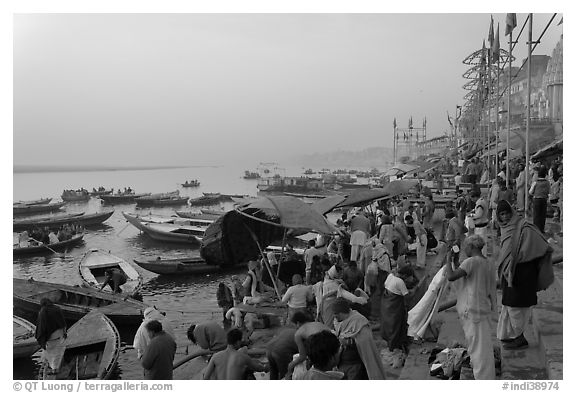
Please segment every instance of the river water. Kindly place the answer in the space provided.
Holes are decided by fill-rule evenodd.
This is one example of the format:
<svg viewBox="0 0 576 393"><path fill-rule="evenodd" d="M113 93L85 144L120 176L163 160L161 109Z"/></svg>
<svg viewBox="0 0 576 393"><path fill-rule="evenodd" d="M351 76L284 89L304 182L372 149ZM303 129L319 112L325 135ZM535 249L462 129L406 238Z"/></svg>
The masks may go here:
<svg viewBox="0 0 576 393"><path fill-rule="evenodd" d="M243 171L250 168L216 167L196 167L148 170L24 173L14 173L13 201L37 199L41 197L53 197L56 201L64 189L76 189L83 187L89 190L103 186L107 189L130 187L137 192L167 192L179 189L182 196L199 197L204 192L217 192L229 194L257 195L256 180L242 179ZM69 203L65 206L67 212L94 212L111 209L115 210L112 216L100 227L87 229L83 245L75 248L66 254L47 254L40 256L19 257L13 259L13 276L73 285L81 283L77 265L83 254L90 248L103 249L128 261L136 258L161 256L166 258L199 255L199 249L193 246L161 243L148 238L127 222L122 215L121 211L170 215L176 210L191 209L186 206L163 208L136 208L135 204L104 206L99 199L91 198L89 202ZM203 276L162 277L135 266L144 278L145 283L142 290L143 301L164 311L175 332L178 348L176 358L183 356L189 343L186 332L190 324L208 320L221 321L221 312L216 302L216 291L218 282L223 281L231 285L230 277L236 272L208 274ZM121 331L124 350L120 354L118 372L114 377L124 379L142 379L142 370L136 359L135 351L130 348L133 332ZM14 379L36 379L40 365L39 351L32 359L14 362ZM198 179L202 184L197 188L184 188L179 185L190 179ZM287 168L286 175L300 175L302 168ZM233 208L230 202L208 208L227 210Z"/></svg>

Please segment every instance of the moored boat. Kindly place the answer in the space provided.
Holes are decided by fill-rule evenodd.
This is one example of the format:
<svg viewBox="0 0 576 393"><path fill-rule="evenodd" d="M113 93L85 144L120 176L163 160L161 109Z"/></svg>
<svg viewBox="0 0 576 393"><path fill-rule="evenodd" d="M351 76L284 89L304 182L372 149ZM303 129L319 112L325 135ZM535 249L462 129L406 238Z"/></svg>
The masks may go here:
<svg viewBox="0 0 576 393"><path fill-rule="evenodd" d="M189 220L190 225L198 226L202 227L206 227L216 220L220 215L200 213L196 213L189 211L176 211L175 213L180 217Z"/></svg>
<svg viewBox="0 0 576 393"><path fill-rule="evenodd" d="M32 355L41 348L36 341L35 334L36 326L23 318L13 315L13 359L18 359L30 357Z"/></svg>
<svg viewBox="0 0 576 393"><path fill-rule="evenodd" d="M155 201L158 200L162 199L166 199L179 196L179 192L177 189L176 191L165 193L161 193L151 194L146 196L142 196L134 199L134 202L135 200L137 206L153 206Z"/></svg>
<svg viewBox="0 0 576 393"><path fill-rule="evenodd" d="M13 214L16 215L34 214L54 212L60 210L65 204L65 202L57 202L55 203L38 204L28 205L13 205Z"/></svg>
<svg viewBox="0 0 576 393"><path fill-rule="evenodd" d="M13 256L21 255L25 255L66 250L74 247L81 243L83 239L84 234L76 234L69 239L61 241L57 243L49 244L40 244L32 239L28 247L23 247L19 244L13 244ZM36 243L32 243L33 240Z"/></svg>
<svg viewBox="0 0 576 393"><path fill-rule="evenodd" d="M203 206L216 204L220 202L221 195L219 194L215 194L205 193L210 195L204 195L200 197L191 199L189 199L188 204L188 205L193 206Z"/></svg>
<svg viewBox="0 0 576 393"><path fill-rule="evenodd" d="M35 220L30 219L26 220L13 220L13 230L18 231L31 229L35 227L40 227L57 228L65 224L74 224L86 227L90 226L99 225L111 217L115 210L88 214L83 214L70 216L50 218L42 218Z"/></svg>
<svg viewBox="0 0 576 393"><path fill-rule="evenodd" d="M122 194L117 194L101 195L98 197L102 200L107 204L112 204L133 203L136 198L151 196L151 193L138 193L140 194L132 193L120 193Z"/></svg>
<svg viewBox="0 0 576 393"><path fill-rule="evenodd" d="M56 357L61 361L56 365L56 373L49 373L44 370L46 363L43 364L41 372L43 379L52 380L75 380L98 379L109 379L118 360L121 346L120 334L112 321L102 313L95 311L89 313L73 325L67 332L67 337L63 346L56 350L60 352Z"/></svg>
<svg viewBox="0 0 576 393"><path fill-rule="evenodd" d="M200 257L175 258L169 259L163 259L160 257L145 260L139 259L134 259L135 263L142 268L160 275L188 275L212 273L220 270L220 266L206 264L206 262Z"/></svg>
<svg viewBox="0 0 576 393"><path fill-rule="evenodd" d="M130 263L106 251L97 249L90 249L83 256L78 265L79 272L83 282L92 287L99 289L106 278L105 271L111 268L115 268L120 270L127 276L127 282L122 285L122 294L133 295L137 293L141 287L143 281L142 277ZM107 284L102 290L109 292L112 291Z"/></svg>
<svg viewBox="0 0 576 393"><path fill-rule="evenodd" d="M166 206L183 205L187 203L189 198L187 197L173 197L169 198L166 198L154 200L152 202L152 206L158 207L162 206Z"/></svg>
<svg viewBox="0 0 576 393"><path fill-rule="evenodd" d="M16 206L23 206L38 205L47 204L53 199L51 198L41 198L39 199L34 200L22 201L14 202L13 205Z"/></svg>
<svg viewBox="0 0 576 393"><path fill-rule="evenodd" d="M74 322L80 319L90 311L97 310L109 317L117 326L124 325L134 326L141 323L143 316L143 312L147 305L139 301L114 294L102 292L90 287L89 288L38 281L30 279L13 278L13 306L16 314L20 316L27 315L35 318L40 309L40 300L45 297L51 300L60 307L66 320L70 322Z"/></svg>
<svg viewBox="0 0 576 393"><path fill-rule="evenodd" d="M129 213L123 212L124 217L133 225L140 230L145 233L151 238L159 241L197 245L201 243L206 228L187 225L165 224L160 224L141 221L137 216Z"/></svg>

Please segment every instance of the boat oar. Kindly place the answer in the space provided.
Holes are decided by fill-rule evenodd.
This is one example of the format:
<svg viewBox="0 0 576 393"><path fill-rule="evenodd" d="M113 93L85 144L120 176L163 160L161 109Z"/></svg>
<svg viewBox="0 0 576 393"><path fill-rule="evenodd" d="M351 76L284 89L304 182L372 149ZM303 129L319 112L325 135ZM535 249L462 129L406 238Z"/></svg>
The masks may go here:
<svg viewBox="0 0 576 393"><path fill-rule="evenodd" d="M173 364L173 370L181 366L191 360L200 356L212 354L219 351L212 351L205 349L199 349L191 354L179 360ZM246 352L249 356L254 357L258 357L262 356L266 354L266 348L248 348Z"/></svg>
<svg viewBox="0 0 576 393"><path fill-rule="evenodd" d="M204 349L199 349L201 350L196 351L173 364L173 370L177 368L191 360L197 357L215 353L212 351Z"/></svg>
<svg viewBox="0 0 576 393"><path fill-rule="evenodd" d="M119 234L122 233L127 227L131 225L129 222L125 227L118 232L117 235L121 235Z"/></svg>

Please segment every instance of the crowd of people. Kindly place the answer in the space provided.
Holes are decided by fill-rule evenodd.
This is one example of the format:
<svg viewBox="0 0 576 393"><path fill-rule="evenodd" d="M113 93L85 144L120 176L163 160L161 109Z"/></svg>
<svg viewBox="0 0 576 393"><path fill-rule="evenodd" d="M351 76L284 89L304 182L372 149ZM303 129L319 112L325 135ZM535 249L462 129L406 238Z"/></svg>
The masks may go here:
<svg viewBox="0 0 576 393"><path fill-rule="evenodd" d="M217 301L222 310L223 327L215 322L194 323L187 331L187 338L211 356L203 375L204 379L254 379L254 372L270 372L270 379L385 379L385 366L375 343L370 321L380 321L379 336L386 341L389 351L407 355L411 340L408 334L408 313L413 295L427 283L415 273L428 267L426 257L437 253L442 256L438 268L442 268L447 280L456 282L456 306L465 337L475 379L495 379L491 317L497 306L496 285L503 291L496 335L506 349L522 349L528 345L524 332L537 299L536 293L551 284L551 247L545 234L548 203L557 207L556 219L560 219L562 192L562 163L560 159L547 166L537 163L530 167L529 205L525 205L525 169L520 162L510 163L508 183L505 168L500 171L486 193L481 192L480 184L486 184L489 168L474 158L467 165L453 166L456 197L445 204L443 218L437 219L433 192L419 185L417 198L402 196L380 201L373 207L352 208L337 220L338 234L332 236L320 235L310 240L301 258L302 267L282 281L282 270L299 263L300 257L289 243L280 258L273 252L265 253L261 259L249 261L245 280L233 276L231 289L221 281L217 291ZM163 314L154 308L148 308L133 342L146 379L171 379L176 348L174 333ZM246 347L254 328L240 305L263 305L274 303L277 298L286 308L285 323L266 345L267 363L252 359ZM489 255L487 248L491 230L500 245L498 255ZM56 333L55 329L37 335L42 342ZM59 340L65 333L65 326L54 324ZM532 211L532 223L519 215L528 209ZM441 191L444 185L436 172L432 177ZM470 186L465 194L460 187L465 184ZM436 235L433 229L438 223L441 231Z"/></svg>

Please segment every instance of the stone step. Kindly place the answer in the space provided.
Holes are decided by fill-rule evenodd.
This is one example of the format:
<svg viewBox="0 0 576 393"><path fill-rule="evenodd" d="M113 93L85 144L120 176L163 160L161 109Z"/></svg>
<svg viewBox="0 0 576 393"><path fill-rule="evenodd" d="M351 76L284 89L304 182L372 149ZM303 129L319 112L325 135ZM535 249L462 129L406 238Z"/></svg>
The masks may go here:
<svg viewBox="0 0 576 393"><path fill-rule="evenodd" d="M538 339L534 334L532 326L530 326L524 333L525 337L529 343L529 347L517 350L504 349L501 344L502 368L502 372L501 379L506 380L543 380L547 378L544 362L542 357Z"/></svg>
<svg viewBox="0 0 576 393"><path fill-rule="evenodd" d="M533 332L539 343L538 347L541 357L543 360L547 379L556 380L563 380L563 277L562 264L554 266L556 281L546 290L538 293L538 303L533 309L532 322Z"/></svg>

